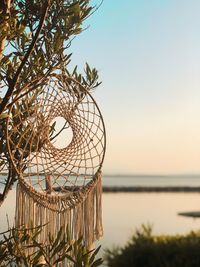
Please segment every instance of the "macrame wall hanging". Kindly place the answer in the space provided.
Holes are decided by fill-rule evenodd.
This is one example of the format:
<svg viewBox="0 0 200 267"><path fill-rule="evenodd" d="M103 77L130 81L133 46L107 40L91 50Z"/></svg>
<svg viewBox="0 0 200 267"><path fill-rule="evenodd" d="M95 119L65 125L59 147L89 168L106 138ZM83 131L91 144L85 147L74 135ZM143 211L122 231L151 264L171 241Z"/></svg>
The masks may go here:
<svg viewBox="0 0 200 267"><path fill-rule="evenodd" d="M102 190L101 179L101 170L105 152L105 130L104 123L99 108L91 95L76 81L64 75L55 75L51 77L46 85L37 89L37 93L31 92L26 92L11 106L9 116L7 120L7 141L10 159L18 176L18 180L16 201L16 211L15 220L16 226L24 225L28 227L47 224L40 237L41 241L45 242L45 237L48 232L56 235L57 231L62 226L65 231L67 227L73 238L76 239L82 236L85 243L88 248L92 245L94 241L102 236L101 197Z"/></svg>

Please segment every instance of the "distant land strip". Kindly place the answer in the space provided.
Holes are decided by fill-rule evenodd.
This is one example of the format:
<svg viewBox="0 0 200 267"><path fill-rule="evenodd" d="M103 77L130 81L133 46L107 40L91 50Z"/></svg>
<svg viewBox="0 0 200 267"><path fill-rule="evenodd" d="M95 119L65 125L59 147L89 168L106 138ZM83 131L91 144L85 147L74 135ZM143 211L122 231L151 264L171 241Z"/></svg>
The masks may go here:
<svg viewBox="0 0 200 267"><path fill-rule="evenodd" d="M181 186L127 186L103 186L103 192L108 193L118 193L122 192L126 193L133 192L137 193L150 192L172 192L195 192L200 193L200 187Z"/></svg>

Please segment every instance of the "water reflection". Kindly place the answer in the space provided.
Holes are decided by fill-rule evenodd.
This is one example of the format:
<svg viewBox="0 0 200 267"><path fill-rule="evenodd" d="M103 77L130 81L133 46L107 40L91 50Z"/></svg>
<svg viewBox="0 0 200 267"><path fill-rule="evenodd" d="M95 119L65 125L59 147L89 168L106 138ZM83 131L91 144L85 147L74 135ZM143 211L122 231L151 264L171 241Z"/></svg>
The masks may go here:
<svg viewBox="0 0 200 267"><path fill-rule="evenodd" d="M102 242L105 247L115 244L124 244L130 236L134 229L144 223L149 223L153 225L153 232L157 234L171 234L184 233L188 231L200 229L200 219L185 218L177 215L178 212L183 211L191 211L200 210L200 193L110 193L108 194L104 194L103 199L104 236Z"/></svg>
<svg viewBox="0 0 200 267"><path fill-rule="evenodd" d="M104 232L104 237L99 242L105 247L109 247L115 244L124 244L130 236L135 227L139 227L143 223L148 223L152 224L154 233L161 234L168 234L185 233L192 230L200 229L200 219L195 219L178 216L177 213L183 211L200 211L200 193L109 193L107 194L103 193L103 210ZM6 215L7 213L11 226L13 222L15 209L15 190L12 190L3 204L0 209L0 232L4 231L7 227L7 222Z"/></svg>

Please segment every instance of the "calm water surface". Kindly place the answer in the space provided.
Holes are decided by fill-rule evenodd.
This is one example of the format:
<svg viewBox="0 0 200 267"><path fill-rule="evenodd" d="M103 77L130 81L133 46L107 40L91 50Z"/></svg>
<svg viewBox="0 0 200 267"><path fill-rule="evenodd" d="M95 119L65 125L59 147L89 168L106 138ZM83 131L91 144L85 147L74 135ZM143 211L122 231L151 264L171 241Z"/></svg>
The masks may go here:
<svg viewBox="0 0 200 267"><path fill-rule="evenodd" d="M103 210L104 232L104 237L100 242L104 248L112 246L113 244L117 245L125 243L135 228L139 227L141 224L146 223L153 225L153 232L159 234L166 234L185 233L192 230L200 229L200 219L195 219L178 216L177 213L183 211L200 211L200 193L105 193L103 196ZM0 231L4 231L7 227L7 222L6 213L8 217L11 225L13 223L15 207L15 189L9 193L7 198L0 209Z"/></svg>
<svg viewBox="0 0 200 267"><path fill-rule="evenodd" d="M200 186L200 176L175 176L169 175L171 176L139 176L141 177L135 176L116 176L118 177L112 176L105 176L103 180L103 184L106 186Z"/></svg>

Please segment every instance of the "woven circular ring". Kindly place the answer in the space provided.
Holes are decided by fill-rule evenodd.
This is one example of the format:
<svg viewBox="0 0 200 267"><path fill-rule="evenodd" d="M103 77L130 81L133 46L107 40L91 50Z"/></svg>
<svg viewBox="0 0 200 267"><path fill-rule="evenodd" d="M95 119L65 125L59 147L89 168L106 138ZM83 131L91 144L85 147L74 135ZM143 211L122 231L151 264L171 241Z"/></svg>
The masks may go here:
<svg viewBox="0 0 200 267"><path fill-rule="evenodd" d="M101 113L95 101L89 92L77 81L64 75L52 75L45 85L39 86L34 90L23 94L10 108L7 120L7 143L10 158L22 184L29 190L37 194L40 199L48 198L55 201L57 196L62 197L68 196L74 193L82 192L93 182L95 175L101 167L104 159L106 138L105 137L105 128Z"/></svg>

